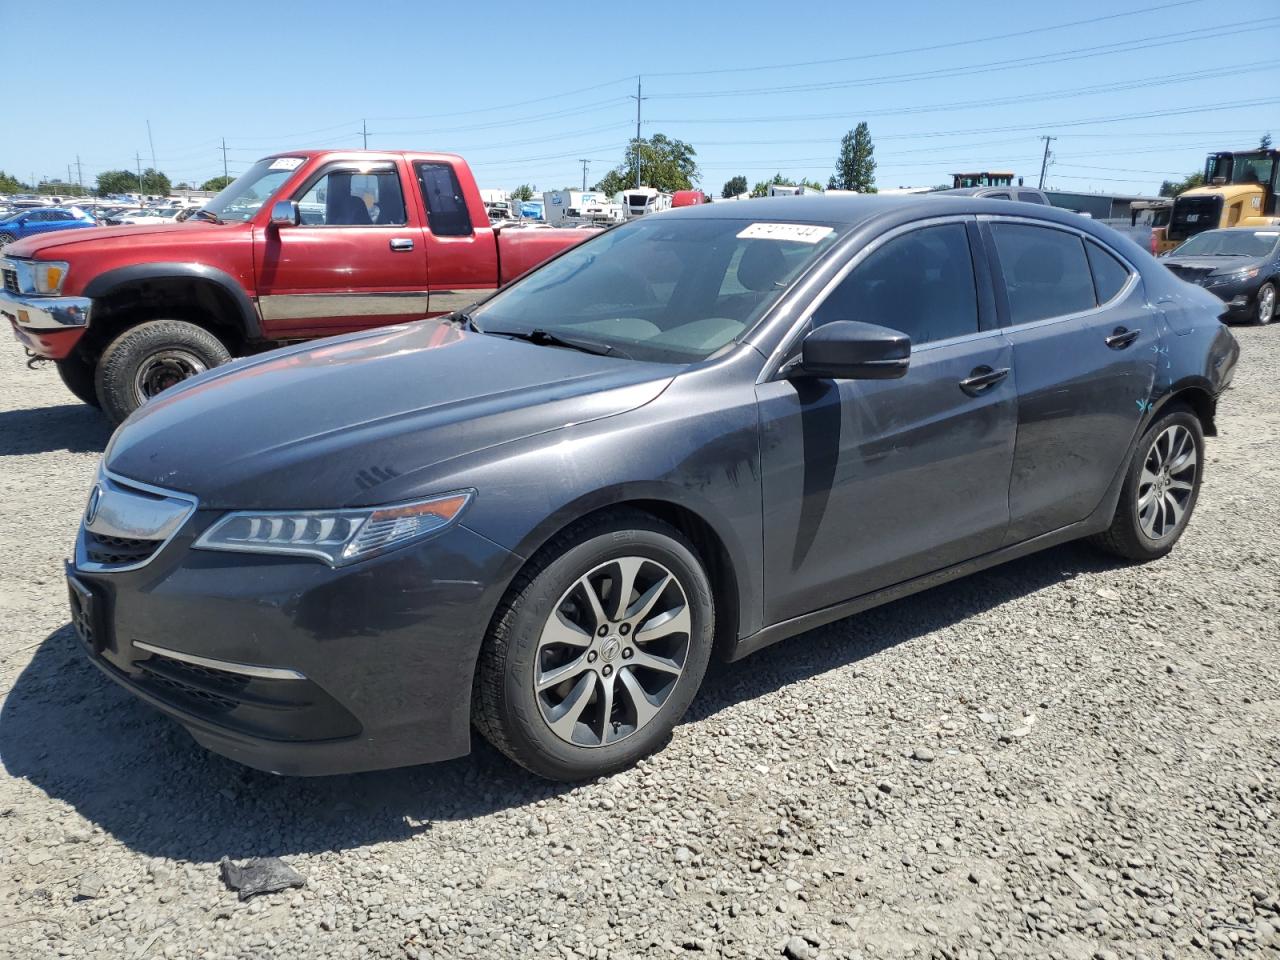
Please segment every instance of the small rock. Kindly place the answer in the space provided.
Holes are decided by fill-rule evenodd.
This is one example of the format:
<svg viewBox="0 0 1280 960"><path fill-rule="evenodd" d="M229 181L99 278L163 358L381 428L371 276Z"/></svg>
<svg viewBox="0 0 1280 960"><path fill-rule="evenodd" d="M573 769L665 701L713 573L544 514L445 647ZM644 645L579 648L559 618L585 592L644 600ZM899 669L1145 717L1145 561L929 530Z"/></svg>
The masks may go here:
<svg viewBox="0 0 1280 960"><path fill-rule="evenodd" d="M877 784L877 789L881 792L887 795L892 793L894 789L894 785L891 781L883 780Z"/></svg>
<svg viewBox="0 0 1280 960"><path fill-rule="evenodd" d="M682 846L677 846L674 852L674 858L679 863L689 863L693 858L693 853L688 847Z"/></svg>
<svg viewBox="0 0 1280 960"><path fill-rule="evenodd" d="M1001 733L998 739L1002 742L1009 743L1026 737L1030 732L1030 726L1021 726Z"/></svg>
<svg viewBox="0 0 1280 960"><path fill-rule="evenodd" d="M787 878L784 882L784 886L787 892L793 894L798 893L803 888L801 883L792 878Z"/></svg>
<svg viewBox="0 0 1280 960"><path fill-rule="evenodd" d="M813 960L815 955L807 941L798 936L792 936L786 942L783 949L783 955L793 960Z"/></svg>
<svg viewBox="0 0 1280 960"><path fill-rule="evenodd" d="M915 747L912 755L915 760L923 762L931 762L935 759L935 755L933 751L926 747Z"/></svg>

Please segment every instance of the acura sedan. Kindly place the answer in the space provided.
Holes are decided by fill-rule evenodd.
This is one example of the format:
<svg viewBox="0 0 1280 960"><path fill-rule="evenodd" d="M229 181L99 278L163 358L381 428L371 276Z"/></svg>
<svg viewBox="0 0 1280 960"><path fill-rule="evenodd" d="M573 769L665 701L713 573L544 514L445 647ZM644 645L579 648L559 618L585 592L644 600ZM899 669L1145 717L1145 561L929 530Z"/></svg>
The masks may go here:
<svg viewBox="0 0 1280 960"><path fill-rule="evenodd" d="M1108 228L1045 206L971 198L798 197L690 207L636 220L583 242L471 309L448 318L378 329L247 358L188 381L148 402L115 433L105 453L68 570L73 619L87 655L110 677L184 725L202 745L252 766L294 775L411 765L468 753L473 726L516 762L545 777L572 780L617 771L661 746L694 697L712 655L736 661L768 644L941 582L1080 537L1130 561L1154 561L1175 547L1197 504L1218 399L1233 375L1239 347L1218 318L1223 304Z"/></svg>

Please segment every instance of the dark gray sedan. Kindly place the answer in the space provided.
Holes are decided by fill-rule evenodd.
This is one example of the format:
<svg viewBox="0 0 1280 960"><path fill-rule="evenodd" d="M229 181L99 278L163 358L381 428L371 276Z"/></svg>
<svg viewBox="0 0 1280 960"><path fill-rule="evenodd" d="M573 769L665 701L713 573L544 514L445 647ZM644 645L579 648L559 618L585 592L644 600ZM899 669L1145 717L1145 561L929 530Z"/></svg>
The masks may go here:
<svg viewBox="0 0 1280 960"><path fill-rule="evenodd" d="M68 571L73 617L88 656L109 676L185 725L201 744L247 764L283 773L316 774L418 763L467 753L473 725L513 759L547 778L580 779L619 769L661 746L693 698L712 655L732 660L822 623L1081 536L1131 561L1155 560L1173 548L1194 511L1218 397L1230 381L1239 351L1211 294L1178 280L1144 251L1106 228L1044 206L968 198L800 197L713 204L648 216L585 241L469 311L447 319L379 329L241 360L168 390L131 416L109 443Z"/></svg>
<svg viewBox="0 0 1280 960"><path fill-rule="evenodd" d="M1280 285L1280 227L1237 227L1211 230L1197 234L1160 259L1175 275L1189 282L1199 284L1226 303L1228 318L1250 320L1261 325L1269 324L1276 315L1278 289Z"/></svg>

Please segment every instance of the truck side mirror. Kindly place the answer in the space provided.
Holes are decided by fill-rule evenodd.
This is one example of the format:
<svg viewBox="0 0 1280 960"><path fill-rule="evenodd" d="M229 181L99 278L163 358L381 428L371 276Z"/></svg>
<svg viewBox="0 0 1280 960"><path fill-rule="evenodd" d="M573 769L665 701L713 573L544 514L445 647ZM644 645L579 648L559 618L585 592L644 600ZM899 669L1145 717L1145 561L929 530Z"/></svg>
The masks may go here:
<svg viewBox="0 0 1280 960"><path fill-rule="evenodd" d="M276 227L287 226L297 226L300 222L300 212L297 204L290 200L280 200L275 203L272 208L270 220L271 225Z"/></svg>
<svg viewBox="0 0 1280 960"><path fill-rule="evenodd" d="M902 378L907 373L911 348L910 338L906 334L881 326L857 321L836 321L824 324L808 334L802 343L800 362L786 372L791 378L810 377L829 379L856 379L877 380Z"/></svg>

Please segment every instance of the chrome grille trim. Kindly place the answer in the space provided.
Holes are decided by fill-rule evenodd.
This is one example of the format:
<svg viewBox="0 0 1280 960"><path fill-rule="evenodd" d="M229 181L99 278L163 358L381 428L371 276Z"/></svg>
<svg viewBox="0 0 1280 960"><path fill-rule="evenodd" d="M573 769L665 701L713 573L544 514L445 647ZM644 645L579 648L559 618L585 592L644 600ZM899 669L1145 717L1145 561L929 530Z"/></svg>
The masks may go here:
<svg viewBox="0 0 1280 960"><path fill-rule="evenodd" d="M147 652L195 666L260 679L289 680L307 680L306 676L300 672L289 668L271 667L209 658L170 649L135 639L132 643L134 647Z"/></svg>
<svg viewBox="0 0 1280 960"><path fill-rule="evenodd" d="M191 495L154 486L118 476L101 467L76 543L76 567L87 572L112 573L139 569L151 561L173 538L194 513L198 505L198 499ZM125 553L142 551L144 542L154 545L139 561L120 563L103 563L90 558L91 540L124 541L129 548Z"/></svg>

